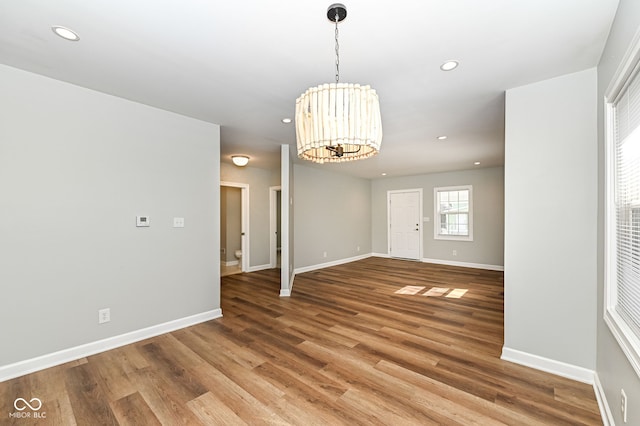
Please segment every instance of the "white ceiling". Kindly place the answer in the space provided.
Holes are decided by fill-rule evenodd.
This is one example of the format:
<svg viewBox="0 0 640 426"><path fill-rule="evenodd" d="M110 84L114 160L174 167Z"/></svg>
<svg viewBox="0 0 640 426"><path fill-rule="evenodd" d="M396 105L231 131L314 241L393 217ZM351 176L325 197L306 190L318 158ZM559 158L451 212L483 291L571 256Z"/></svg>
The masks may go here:
<svg viewBox="0 0 640 426"><path fill-rule="evenodd" d="M4 0L0 2L0 63L221 125L221 155L224 162L234 153L249 154L252 166L265 168L278 167L281 143L295 145L295 124L284 125L280 119L294 116L295 99L309 87L334 81L334 26L325 16L331 2L300 0L226 0ZM619 0L396 0L392 1L344 0L349 15L340 25L340 82L369 84L379 92L384 134L381 153L372 159L349 163L315 166L368 178L416 174L502 165L504 161L504 93L507 89L597 66ZM51 25L67 26L80 34L80 42L68 42L52 34ZM443 73L438 67L449 58L461 61L457 70ZM448 135L447 141L437 141L437 135Z"/></svg>

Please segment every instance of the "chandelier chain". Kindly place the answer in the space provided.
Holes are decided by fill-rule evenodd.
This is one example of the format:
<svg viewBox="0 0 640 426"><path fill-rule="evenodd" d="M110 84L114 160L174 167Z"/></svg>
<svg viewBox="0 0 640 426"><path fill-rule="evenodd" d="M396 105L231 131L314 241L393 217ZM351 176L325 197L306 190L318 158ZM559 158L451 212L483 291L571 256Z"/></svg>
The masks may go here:
<svg viewBox="0 0 640 426"><path fill-rule="evenodd" d="M336 84L340 83L339 82L339 62L340 64L339 57L339 43L338 39L339 33L338 27L339 17L338 13L336 10L335 23L335 41L336 63L335 61L336 69Z"/></svg>

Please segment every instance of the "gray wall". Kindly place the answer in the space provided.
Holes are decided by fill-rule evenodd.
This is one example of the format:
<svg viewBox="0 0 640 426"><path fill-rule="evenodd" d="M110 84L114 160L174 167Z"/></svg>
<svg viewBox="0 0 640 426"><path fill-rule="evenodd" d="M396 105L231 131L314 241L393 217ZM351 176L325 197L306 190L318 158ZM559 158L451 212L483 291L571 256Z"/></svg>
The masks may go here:
<svg viewBox="0 0 640 426"><path fill-rule="evenodd" d="M596 253L597 202L596 69L592 69L509 90L506 95L505 188L505 347L591 370L595 370Z"/></svg>
<svg viewBox="0 0 640 426"><path fill-rule="evenodd" d="M295 181L294 196L295 201L294 226L295 268L302 268L340 260L371 253L371 200L370 181L327 171L323 169L294 164Z"/></svg>
<svg viewBox="0 0 640 426"><path fill-rule="evenodd" d="M267 170L249 166L243 167L238 167L232 164L222 163L220 167L220 180L229 182L247 184L249 185L250 209L249 217L250 247L250 268L268 266L270 262L269 231L269 217L270 213L269 186L280 186L280 170Z"/></svg>
<svg viewBox="0 0 640 426"><path fill-rule="evenodd" d="M621 0L613 26L598 69L598 186L599 204L597 274L597 327L598 331L597 348L597 372L616 424L623 424L620 412L620 389L624 388L629 399L628 424L640 424L640 411L638 403L640 399L640 380L623 353L603 320L604 292L604 255L603 251L604 243L603 221L604 215L604 146L603 101L604 94L634 35L640 26L640 2L633 0Z"/></svg>
<svg viewBox="0 0 640 426"><path fill-rule="evenodd" d="M380 178L372 181L372 235L373 253L388 254L387 192L391 190L414 189L423 188L423 217L429 217L430 222L423 222L423 258L445 261L471 263L495 266L502 266L504 249L503 244L504 196L504 169L500 167L451 172L392 178ZM473 185L473 205L474 241L451 241L434 239L434 187L464 185ZM457 252L457 256L453 256L454 248Z"/></svg>
<svg viewBox="0 0 640 426"><path fill-rule="evenodd" d="M0 310L0 366L8 364L219 308L219 126L178 115L0 65L0 282L2 306ZM99 325L97 320L99 308L111 308L111 322ZM135 215L149 215L151 227L135 228ZM185 228L172 228L172 217L185 217Z"/></svg>

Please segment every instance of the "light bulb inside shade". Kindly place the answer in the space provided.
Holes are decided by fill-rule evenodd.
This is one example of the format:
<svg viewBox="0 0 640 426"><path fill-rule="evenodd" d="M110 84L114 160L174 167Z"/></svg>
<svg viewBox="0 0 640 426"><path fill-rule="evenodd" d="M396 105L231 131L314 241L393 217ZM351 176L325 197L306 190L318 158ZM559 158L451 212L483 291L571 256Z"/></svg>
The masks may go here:
<svg viewBox="0 0 640 426"><path fill-rule="evenodd" d="M249 161L249 157L241 155L234 155L236 156L232 156L232 160L235 165L241 167L245 166L247 165Z"/></svg>
<svg viewBox="0 0 640 426"><path fill-rule="evenodd" d="M77 41L80 39L77 33L74 32L74 31L64 27L58 26L52 26L52 31L57 35L66 40L73 41Z"/></svg>

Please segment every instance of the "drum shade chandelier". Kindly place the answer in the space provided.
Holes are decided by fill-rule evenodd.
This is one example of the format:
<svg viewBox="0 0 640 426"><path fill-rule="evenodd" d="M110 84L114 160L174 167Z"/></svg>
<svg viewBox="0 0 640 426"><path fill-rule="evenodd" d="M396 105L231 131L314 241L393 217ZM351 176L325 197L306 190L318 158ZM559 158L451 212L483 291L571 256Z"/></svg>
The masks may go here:
<svg viewBox="0 0 640 426"><path fill-rule="evenodd" d="M298 157L318 163L330 163L351 161L369 158L379 152L382 139L382 129L378 95L369 85L364 85L339 82L339 62L338 23L346 18L347 12L343 4L332 4L327 11L327 18L335 24L335 36L336 68L335 83L325 84L310 88L296 100L295 120Z"/></svg>

